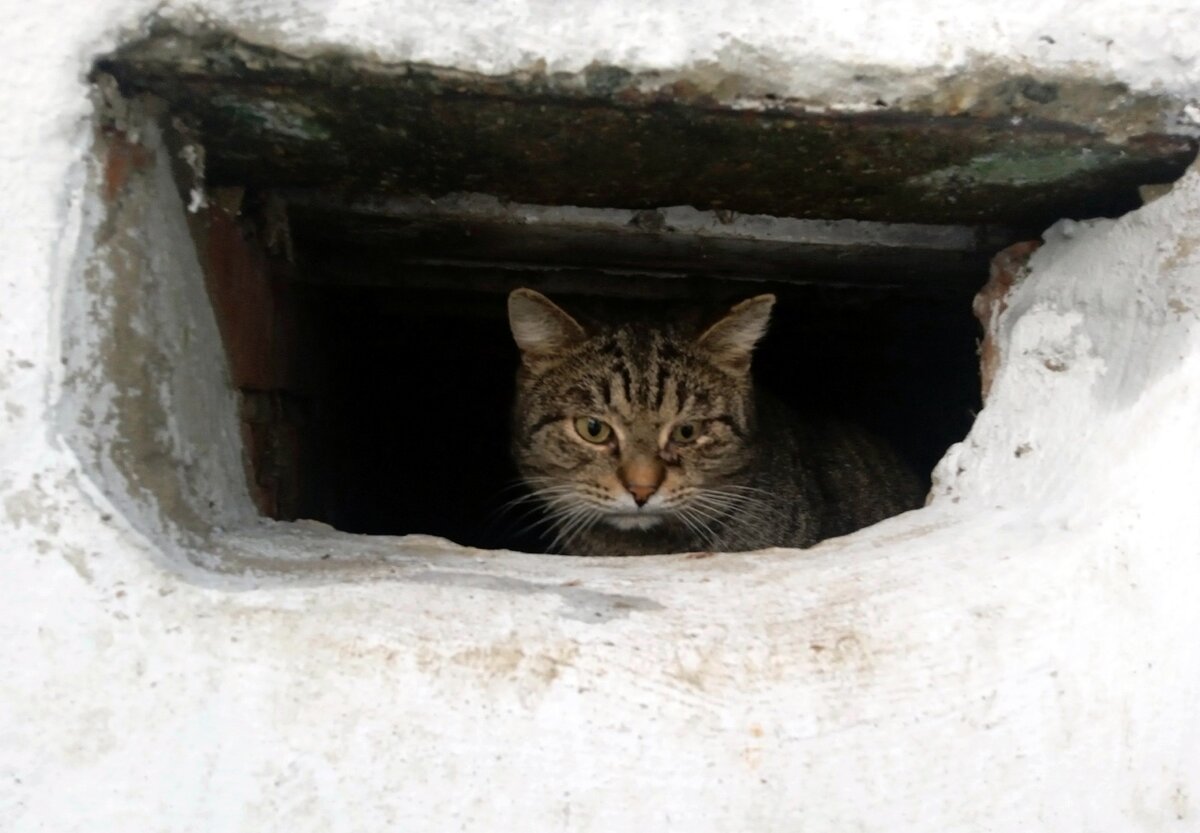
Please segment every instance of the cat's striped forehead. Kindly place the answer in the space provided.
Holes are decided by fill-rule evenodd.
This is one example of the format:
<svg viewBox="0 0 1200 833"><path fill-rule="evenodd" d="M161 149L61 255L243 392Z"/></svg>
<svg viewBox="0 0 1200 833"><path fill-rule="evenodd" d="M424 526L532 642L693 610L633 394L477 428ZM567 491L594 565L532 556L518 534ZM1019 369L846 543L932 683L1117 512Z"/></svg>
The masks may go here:
<svg viewBox="0 0 1200 833"><path fill-rule="evenodd" d="M647 417L666 419L679 415L731 410L729 399L744 395L743 387L713 367L693 348L688 339L669 328L626 325L598 333L574 350L570 358L540 380L536 399L581 413L615 414L631 421Z"/></svg>

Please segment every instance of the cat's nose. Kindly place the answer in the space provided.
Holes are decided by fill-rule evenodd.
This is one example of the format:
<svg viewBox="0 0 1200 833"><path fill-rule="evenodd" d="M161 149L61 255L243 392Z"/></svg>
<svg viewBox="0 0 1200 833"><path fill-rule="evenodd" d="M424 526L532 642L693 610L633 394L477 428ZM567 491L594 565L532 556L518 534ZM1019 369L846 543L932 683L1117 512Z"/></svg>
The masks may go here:
<svg viewBox="0 0 1200 833"><path fill-rule="evenodd" d="M649 485L629 484L626 488L633 496L636 504L640 507L645 504L657 489L657 486Z"/></svg>
<svg viewBox="0 0 1200 833"><path fill-rule="evenodd" d="M642 507L657 490L664 480L666 472L665 467L660 461L649 459L635 459L621 468L619 472L621 482L633 497L638 507Z"/></svg>

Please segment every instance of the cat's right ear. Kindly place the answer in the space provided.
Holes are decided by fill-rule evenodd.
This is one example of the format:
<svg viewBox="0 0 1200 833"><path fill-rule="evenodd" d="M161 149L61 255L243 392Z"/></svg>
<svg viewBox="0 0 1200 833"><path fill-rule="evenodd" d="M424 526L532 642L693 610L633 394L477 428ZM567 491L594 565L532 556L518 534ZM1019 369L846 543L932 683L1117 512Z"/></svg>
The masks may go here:
<svg viewBox="0 0 1200 833"><path fill-rule="evenodd" d="M707 350L716 364L734 373L744 373L749 370L753 350L766 331L769 323L771 311L776 300L773 294L762 294L738 303L722 318L706 330L697 340L697 344Z"/></svg>
<svg viewBox="0 0 1200 833"><path fill-rule="evenodd" d="M535 368L554 359L565 350L583 340L586 336L584 329L577 321L543 295L531 289L519 288L510 293L508 300L508 315L510 327L515 341L521 351L523 360L528 367Z"/></svg>

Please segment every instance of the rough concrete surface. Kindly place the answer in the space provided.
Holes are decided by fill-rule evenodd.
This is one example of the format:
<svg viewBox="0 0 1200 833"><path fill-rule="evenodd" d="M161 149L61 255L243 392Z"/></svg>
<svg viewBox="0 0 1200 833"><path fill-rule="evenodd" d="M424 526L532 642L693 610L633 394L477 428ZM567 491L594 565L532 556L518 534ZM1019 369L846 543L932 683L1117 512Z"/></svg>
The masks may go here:
<svg viewBox="0 0 1200 833"><path fill-rule="evenodd" d="M131 36L154 5L177 22L198 19L298 55L336 45L367 55L499 74L535 64L575 72L595 62L636 72L728 65L784 94L841 105L936 95L946 80L996 68L1096 78L1167 96L1183 121L1200 85L1194 37L1200 13L1193 3L849 2L798 11L792 3L608 3L584 10L567 4L302 0L65 3L6 4L0 40L9 59L0 146L0 548L0 817L8 831L476 830L1196 830L1200 778L1200 659L1191 647L1200 628L1200 534L1193 505L1200 487L1199 174L1120 220L1055 224L988 333L999 356L985 410L937 468L932 505L809 551L602 561L461 550L431 538L354 538L318 526L256 522L242 477L232 396L165 153L152 126L131 113L124 134L98 134L87 74L94 58Z"/></svg>

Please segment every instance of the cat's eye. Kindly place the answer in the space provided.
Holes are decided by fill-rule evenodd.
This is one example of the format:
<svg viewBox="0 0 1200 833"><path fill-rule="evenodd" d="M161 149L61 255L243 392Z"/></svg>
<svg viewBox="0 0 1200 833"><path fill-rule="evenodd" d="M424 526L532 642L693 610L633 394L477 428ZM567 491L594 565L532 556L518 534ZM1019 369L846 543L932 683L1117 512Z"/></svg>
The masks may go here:
<svg viewBox="0 0 1200 833"><path fill-rule="evenodd" d="M612 435L611 426L605 422L594 417L578 417L574 423L575 430L582 438L591 443L598 444L606 442Z"/></svg>
<svg viewBox="0 0 1200 833"><path fill-rule="evenodd" d="M671 441L678 444L684 444L689 443L696 439L699 433L697 423L680 423L673 428L670 437Z"/></svg>

